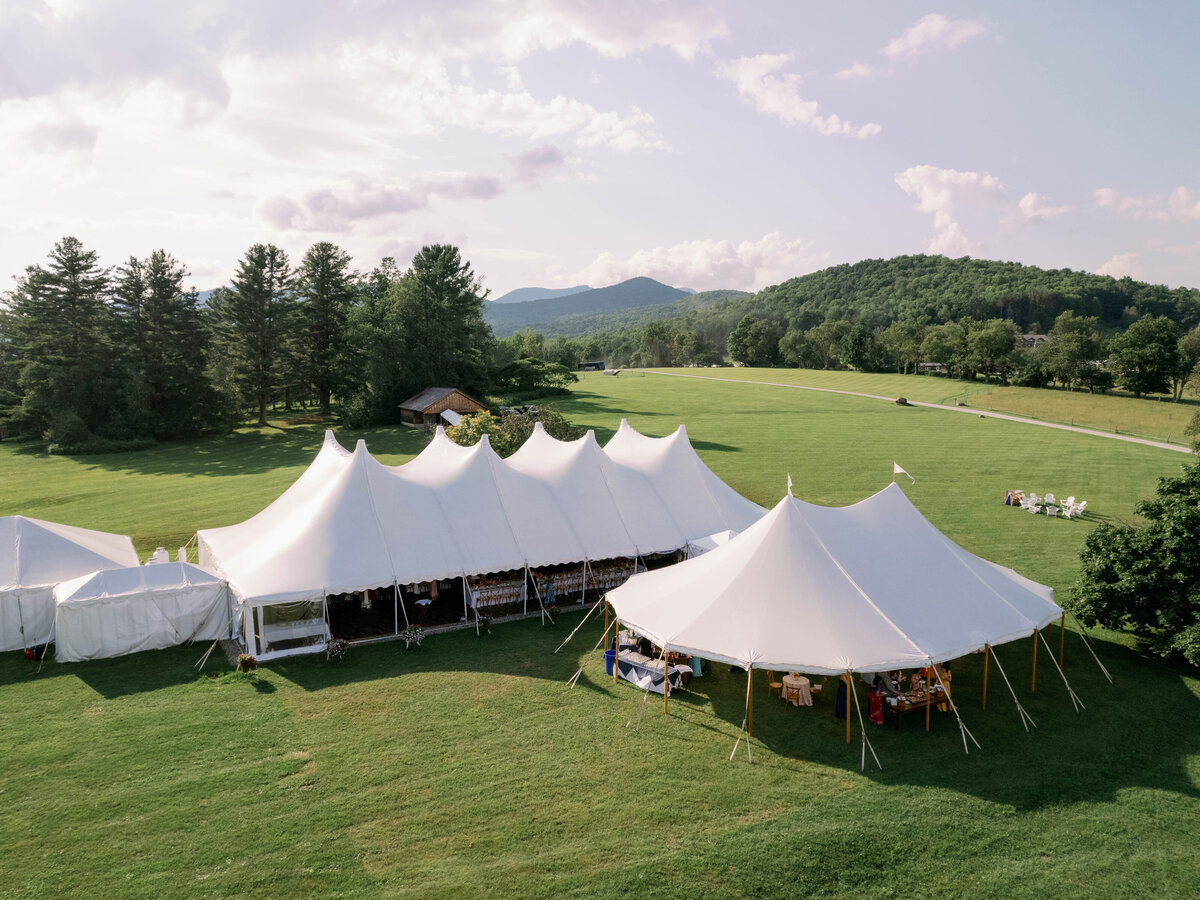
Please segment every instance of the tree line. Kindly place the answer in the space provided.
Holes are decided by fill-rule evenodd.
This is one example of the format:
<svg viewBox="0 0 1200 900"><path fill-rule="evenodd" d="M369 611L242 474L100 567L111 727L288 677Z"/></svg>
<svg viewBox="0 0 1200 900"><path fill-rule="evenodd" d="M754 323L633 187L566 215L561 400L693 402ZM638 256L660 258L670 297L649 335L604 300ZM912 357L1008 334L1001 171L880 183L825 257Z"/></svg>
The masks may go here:
<svg viewBox="0 0 1200 900"><path fill-rule="evenodd" d="M69 235L56 243L45 264L29 266L0 303L0 429L7 434L45 437L55 449L67 452L127 449L153 440L228 429L249 418L263 426L272 408L316 407L328 415L336 401L350 428L397 421L397 404L426 387L441 384L480 394L496 391L536 392L567 384L576 376L565 367L494 339L482 313L487 291L456 247L445 245L424 246L404 271L390 257L366 275L354 272L350 255L328 241L312 245L295 266L284 251L272 244L255 244L245 252L229 285L212 291L206 299L186 285L187 267L165 250L103 268L97 254Z"/></svg>

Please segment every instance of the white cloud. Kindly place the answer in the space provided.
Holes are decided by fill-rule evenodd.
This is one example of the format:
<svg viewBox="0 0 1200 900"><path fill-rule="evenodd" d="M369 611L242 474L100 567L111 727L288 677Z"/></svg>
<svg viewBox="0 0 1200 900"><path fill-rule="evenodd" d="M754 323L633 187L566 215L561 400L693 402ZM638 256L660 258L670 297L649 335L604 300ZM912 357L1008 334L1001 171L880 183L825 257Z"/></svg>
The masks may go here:
<svg viewBox="0 0 1200 900"><path fill-rule="evenodd" d="M1071 206L1049 206L1045 198L1034 192L1030 192L1023 196L1019 202L1019 207L1024 219L1049 219L1058 217L1070 211Z"/></svg>
<svg viewBox="0 0 1200 900"><path fill-rule="evenodd" d="M893 60L914 56L934 49L953 48L974 37L984 34L987 29L983 22L963 19L950 19L943 15L935 13L924 16L905 31L903 35L890 41L880 52Z"/></svg>
<svg viewBox="0 0 1200 900"><path fill-rule="evenodd" d="M687 286L698 290L729 289L754 290L812 271L828 262L827 255L815 255L810 243L803 240L785 240L776 231L756 240L732 241L728 240L704 239L641 250L624 259L607 252L596 257L588 266L566 279L564 283L585 283L597 286L613 284L633 277L644 276L675 286Z"/></svg>
<svg viewBox="0 0 1200 900"><path fill-rule="evenodd" d="M560 148L554 145L547 144L518 155L512 160L518 182L538 182L548 174L560 168L565 164L566 156Z"/></svg>
<svg viewBox="0 0 1200 900"><path fill-rule="evenodd" d="M786 54L761 54L754 57L744 57L731 61L717 63L716 73L735 84L741 97L760 111L777 117L786 123L810 127L824 135L846 135L862 139L876 136L883 128L874 122L857 127L834 114L819 115L817 101L803 99L800 92L802 78L798 75L780 72L794 57Z"/></svg>
<svg viewBox="0 0 1200 900"><path fill-rule="evenodd" d="M836 73L833 77L837 79L854 79L869 78L875 74L875 70L869 65L856 61L851 66Z"/></svg>
<svg viewBox="0 0 1200 900"><path fill-rule="evenodd" d="M1119 213L1128 214L1138 219L1160 221L1173 221L1184 223L1200 220L1200 192L1194 192L1185 187L1180 186L1168 196L1161 193L1142 196L1123 195L1111 188L1102 188L1095 190L1093 196L1097 206L1115 209Z"/></svg>
<svg viewBox="0 0 1200 900"><path fill-rule="evenodd" d="M422 176L408 186L388 186L357 179L348 189L338 190L323 188L311 191L300 202L284 195L273 195L261 203L258 210L260 217L278 229L307 231L346 231L358 222L375 219L391 214L403 214L428 207L432 198L489 200L503 193L504 188L499 178L463 173L435 173Z"/></svg>
<svg viewBox="0 0 1200 900"><path fill-rule="evenodd" d="M1096 274L1110 276L1116 278L1127 276L1139 278L1140 267L1138 263L1139 257L1137 253L1125 253L1116 255L1109 259L1096 270Z"/></svg>
<svg viewBox="0 0 1200 900"><path fill-rule="evenodd" d="M963 210L975 207L1003 191L1003 186L999 179L985 172L961 171L926 165L912 167L896 175L895 182L901 189L917 198L919 211L933 213L936 232L929 245L929 252L955 256L970 254L979 249L979 245L968 238L959 221Z"/></svg>

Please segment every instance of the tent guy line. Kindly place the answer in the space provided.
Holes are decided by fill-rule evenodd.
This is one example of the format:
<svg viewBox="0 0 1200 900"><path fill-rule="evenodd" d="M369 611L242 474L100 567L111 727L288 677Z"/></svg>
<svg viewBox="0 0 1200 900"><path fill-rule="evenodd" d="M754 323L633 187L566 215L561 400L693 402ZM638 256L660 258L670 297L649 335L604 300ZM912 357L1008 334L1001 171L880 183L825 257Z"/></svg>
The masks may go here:
<svg viewBox="0 0 1200 900"><path fill-rule="evenodd" d="M961 407L918 401L908 400L908 405L985 417L1105 438L1188 454L1193 453L1189 447L1126 435L1116 434L1094 429L1049 422L1008 414L988 411L970 407ZM747 384L776 387L857 397L894 403L897 398L860 392L757 380L724 378L713 376L658 371L649 369L632 370L645 374L715 381L736 384Z"/></svg>

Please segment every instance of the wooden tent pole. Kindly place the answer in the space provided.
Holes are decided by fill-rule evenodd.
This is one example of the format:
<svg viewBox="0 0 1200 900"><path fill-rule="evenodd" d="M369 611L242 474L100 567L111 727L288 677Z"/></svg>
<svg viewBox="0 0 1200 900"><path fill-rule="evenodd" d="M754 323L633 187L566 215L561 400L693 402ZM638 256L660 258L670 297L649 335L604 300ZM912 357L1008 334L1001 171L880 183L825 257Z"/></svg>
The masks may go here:
<svg viewBox="0 0 1200 900"><path fill-rule="evenodd" d="M926 668L925 673L926 713L926 719L925 726L927 733L930 729L931 707L931 677L933 673L933 665L931 660L929 667Z"/></svg>
<svg viewBox="0 0 1200 900"><path fill-rule="evenodd" d="M1033 636L1033 653L1032 662L1031 685L1031 693L1036 691L1036 675L1038 631L1035 629Z"/></svg>
<svg viewBox="0 0 1200 900"><path fill-rule="evenodd" d="M606 602L605 607L605 631L607 632L609 624L610 613L608 604Z"/></svg>
<svg viewBox="0 0 1200 900"><path fill-rule="evenodd" d="M990 646L985 644L984 652L985 656L983 674L982 709L986 710L987 688L988 668L988 664L990 656Z"/></svg>
<svg viewBox="0 0 1200 900"><path fill-rule="evenodd" d="M618 683L619 677L619 631L620 631L618 619L614 616L614 630L615 634L614 639L614 664L613 668L614 684Z"/></svg>
<svg viewBox="0 0 1200 900"><path fill-rule="evenodd" d="M752 702L753 694L752 687L753 669L752 664L748 667L747 717L748 719L748 741L752 734L752 728L753 724L752 715Z"/></svg>
<svg viewBox="0 0 1200 900"><path fill-rule="evenodd" d="M1060 669L1063 664L1065 637L1065 610L1060 617L1060 644L1058 661Z"/></svg>
<svg viewBox="0 0 1200 900"><path fill-rule="evenodd" d="M854 689L853 679L849 670L846 671L846 689L847 693L845 714L846 712L846 743L850 745L851 739L851 724L849 714L850 691Z"/></svg>
<svg viewBox="0 0 1200 900"><path fill-rule="evenodd" d="M668 714L668 703L670 687L669 680L669 663L666 655L666 651L664 647L663 655L664 677L664 715Z"/></svg>

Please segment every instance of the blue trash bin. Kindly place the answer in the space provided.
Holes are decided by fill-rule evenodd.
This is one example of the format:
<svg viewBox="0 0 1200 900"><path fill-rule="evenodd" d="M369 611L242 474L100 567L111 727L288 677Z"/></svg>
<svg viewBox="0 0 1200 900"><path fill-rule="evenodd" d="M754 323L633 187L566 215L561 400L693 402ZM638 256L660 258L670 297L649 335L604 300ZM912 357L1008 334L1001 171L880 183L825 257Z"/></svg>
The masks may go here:
<svg viewBox="0 0 1200 900"><path fill-rule="evenodd" d="M616 658L616 650L604 650L605 669L606 675L611 676L614 674L614 669Z"/></svg>

